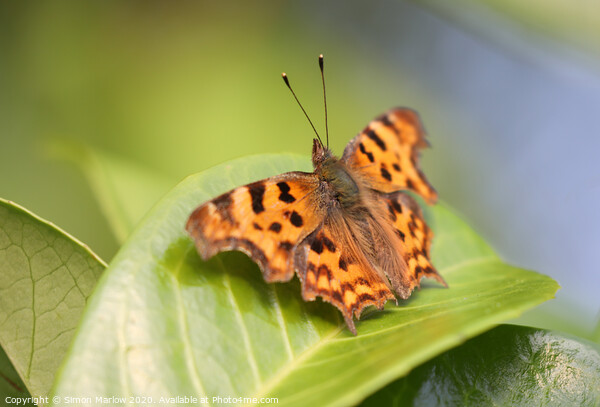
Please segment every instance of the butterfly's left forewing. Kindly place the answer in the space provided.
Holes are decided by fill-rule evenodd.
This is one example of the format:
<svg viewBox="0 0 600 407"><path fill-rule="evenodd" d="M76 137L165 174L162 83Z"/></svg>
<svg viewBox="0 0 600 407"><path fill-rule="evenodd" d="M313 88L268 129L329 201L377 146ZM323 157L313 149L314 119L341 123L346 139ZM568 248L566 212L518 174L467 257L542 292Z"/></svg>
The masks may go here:
<svg viewBox="0 0 600 407"><path fill-rule="evenodd" d="M325 216L315 203L318 180L313 173L293 172L283 174L237 188L222 195L198 207L189 218L186 227L187 231L193 238L199 253L206 259L221 251L232 250L244 251L259 265L267 282L290 280L294 274L293 255L297 245L319 226Z"/></svg>

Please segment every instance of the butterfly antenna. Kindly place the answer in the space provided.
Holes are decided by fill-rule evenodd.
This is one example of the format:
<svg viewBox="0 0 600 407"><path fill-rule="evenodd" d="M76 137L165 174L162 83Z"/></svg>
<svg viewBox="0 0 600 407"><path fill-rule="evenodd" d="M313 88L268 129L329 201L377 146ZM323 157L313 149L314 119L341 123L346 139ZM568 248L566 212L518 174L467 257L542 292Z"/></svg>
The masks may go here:
<svg viewBox="0 0 600 407"><path fill-rule="evenodd" d="M327 148L329 148L328 127L327 103L326 100L326 92L324 74L324 59L323 54L319 54L319 65L322 79L323 95L324 100L325 122L326 134Z"/></svg>
<svg viewBox="0 0 600 407"><path fill-rule="evenodd" d="M291 92L310 124L317 137L317 138L321 144L322 145L323 145L322 141L315 127L309 117L307 113L301 104L295 93L292 88L287 77L286 72L282 73L282 77L285 83Z"/></svg>

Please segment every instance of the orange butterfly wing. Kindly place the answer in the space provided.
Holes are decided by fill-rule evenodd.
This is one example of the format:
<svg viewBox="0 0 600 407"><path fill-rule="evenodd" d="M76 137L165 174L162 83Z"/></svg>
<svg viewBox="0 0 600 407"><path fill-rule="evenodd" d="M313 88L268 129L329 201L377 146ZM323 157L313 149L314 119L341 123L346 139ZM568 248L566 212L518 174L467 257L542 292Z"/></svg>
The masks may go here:
<svg viewBox="0 0 600 407"><path fill-rule="evenodd" d="M406 299L415 287L420 287L420 280L424 277L432 278L447 287L447 284L430 262L430 249L433 233L424 220L421 209L415 200L407 194L402 192L397 192L388 194L380 194L387 207L391 222L395 230L397 237L401 242L402 253L407 269L408 278L404 278L408 285L404 291L407 295L402 295L401 290L396 290L402 298ZM395 278L390 278L393 283Z"/></svg>
<svg viewBox="0 0 600 407"><path fill-rule="evenodd" d="M353 318L354 314L358 319L362 311L366 306L373 305L381 310L387 301L395 298L386 279L375 271L361 252L353 247L352 242L348 241L351 236L334 228L330 222L326 221L324 225L306 238L297 249L295 262L302 285L302 293L304 301L310 301L319 296L337 307L342 313L349 329L356 335L356 330Z"/></svg>
<svg viewBox="0 0 600 407"><path fill-rule="evenodd" d="M415 287L420 287L420 280L424 277L432 278L446 286L445 282L432 265L429 259L431 242L433 234L426 224L420 208L414 199L402 192L386 194L371 192L378 197L378 203L373 205L371 215L361 228L355 221L343 219L339 211L331 211L322 226L309 235L298 247L294 261L302 286L302 293L305 301L314 300L317 295L336 306L342 313L349 329L356 334L353 316L358 319L363 309L372 304L381 310L387 301L395 299L395 294L404 299L408 298ZM391 226L390 240L385 241L385 226ZM374 223L387 223L383 228L375 227ZM366 239L356 238L362 234ZM365 235L364 230L372 231Z"/></svg>
<svg viewBox="0 0 600 407"><path fill-rule="evenodd" d="M415 111L405 108L397 108L389 111L370 122L368 126L351 141L345 149L342 159L348 165L368 177L371 188L383 192L392 192L404 189L409 189L419 194L429 203L434 203L437 199L437 194L417 165L419 150L428 146L425 136L425 132L418 115Z"/></svg>
<svg viewBox="0 0 600 407"><path fill-rule="evenodd" d="M293 254L296 246L322 223L325 214L320 212L314 201L315 197L314 193L320 182L312 173L292 172L283 174L237 188L222 195L200 206L192 213L187 222L186 229L193 238L199 253L206 260L221 251L240 250L247 254L259 265L267 282L290 280L294 275Z"/></svg>

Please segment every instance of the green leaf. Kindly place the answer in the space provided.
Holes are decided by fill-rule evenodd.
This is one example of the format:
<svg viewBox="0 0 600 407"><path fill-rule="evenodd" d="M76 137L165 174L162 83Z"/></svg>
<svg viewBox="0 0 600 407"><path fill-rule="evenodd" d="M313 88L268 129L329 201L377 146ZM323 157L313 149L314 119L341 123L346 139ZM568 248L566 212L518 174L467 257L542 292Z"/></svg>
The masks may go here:
<svg viewBox="0 0 600 407"><path fill-rule="evenodd" d="M30 395L25 385L19 376L3 349L0 346L0 400L6 401L8 399L25 399L31 396ZM29 402L24 405L34 407L33 403Z"/></svg>
<svg viewBox="0 0 600 407"><path fill-rule="evenodd" d="M61 230L11 202L0 199L0 344L6 353L31 394L38 397L45 397L49 392L57 370L70 343L88 297L105 265L89 249Z"/></svg>
<svg viewBox="0 0 600 407"><path fill-rule="evenodd" d="M361 406L418 406L455 405L468 406L493 405L548 406L553 405L596 406L600 404L600 346L584 340L553 331L510 325L502 325L459 346L414 369L408 376L394 382L365 400Z"/></svg>
<svg viewBox="0 0 600 407"><path fill-rule="evenodd" d="M46 145L49 155L72 162L80 168L88 180L95 196L117 239L122 243L137 224L148 211L177 181L161 173L113 154L78 143L64 140L53 140Z"/></svg>
<svg viewBox="0 0 600 407"><path fill-rule="evenodd" d="M208 404L213 404L212 397L278 397L280 405L346 405L355 403L434 356L553 296L559 285L548 277L506 265L497 258L485 243L442 204L426 210L426 216L436 234L432 259L451 288L445 289L433 283L427 283L407 301L389 305L384 312L370 312L357 324L358 336L354 336L346 329L337 310L327 303L302 301L298 281L282 284L265 284L256 265L240 252L224 253L206 262L201 261L184 229L187 217L197 205L235 186L290 170L310 170L310 160L290 155L260 155L232 161L185 179L158 204L138 227L111 263L91 300L77 335L54 389L55 395L80 397L105 396L150 396L155 402L162 397L191 396L208 398ZM242 404L255 405L255 401L242 399Z"/></svg>

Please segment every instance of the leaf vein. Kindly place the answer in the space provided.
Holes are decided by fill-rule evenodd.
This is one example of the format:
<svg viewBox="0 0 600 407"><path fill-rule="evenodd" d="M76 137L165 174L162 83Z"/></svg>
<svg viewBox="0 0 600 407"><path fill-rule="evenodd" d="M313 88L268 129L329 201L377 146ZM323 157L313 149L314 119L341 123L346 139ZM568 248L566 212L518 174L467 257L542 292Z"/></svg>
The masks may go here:
<svg viewBox="0 0 600 407"><path fill-rule="evenodd" d="M240 328L244 343L248 356L248 361L257 387L261 387L262 381L260 376L256 359L251 343L247 328L245 324L241 310L233 292L229 275L220 259L219 260L222 269L222 273L224 281L224 284L227 288L229 300L234 309L237 321Z"/></svg>

